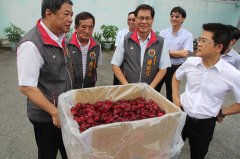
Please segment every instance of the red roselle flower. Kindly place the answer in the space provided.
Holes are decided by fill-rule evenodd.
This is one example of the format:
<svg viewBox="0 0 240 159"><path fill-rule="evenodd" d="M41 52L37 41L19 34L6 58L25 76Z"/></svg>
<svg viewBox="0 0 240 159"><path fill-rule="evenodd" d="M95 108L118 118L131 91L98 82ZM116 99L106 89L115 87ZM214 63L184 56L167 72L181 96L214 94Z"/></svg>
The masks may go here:
<svg viewBox="0 0 240 159"><path fill-rule="evenodd" d="M88 104L90 103L83 104L79 103L75 105L75 106L71 108L71 112L73 116L73 119L78 122L79 126L80 132L82 132L91 127L99 125L111 123L116 122L132 121L136 120L140 120L148 118L159 117L165 114L165 112L151 99L148 101L141 97L138 97L140 98L129 100L122 100L115 102L114 102L107 100L100 102L100 101L94 104Z"/></svg>

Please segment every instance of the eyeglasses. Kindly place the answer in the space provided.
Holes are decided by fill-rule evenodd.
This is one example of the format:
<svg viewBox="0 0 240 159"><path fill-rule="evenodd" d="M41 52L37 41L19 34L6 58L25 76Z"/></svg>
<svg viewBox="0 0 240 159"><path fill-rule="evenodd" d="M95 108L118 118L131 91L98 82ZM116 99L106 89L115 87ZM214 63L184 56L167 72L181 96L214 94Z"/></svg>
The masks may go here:
<svg viewBox="0 0 240 159"><path fill-rule="evenodd" d="M135 21L135 19L130 19L129 17L128 21L136 22Z"/></svg>
<svg viewBox="0 0 240 159"><path fill-rule="evenodd" d="M197 43L201 43L205 45L208 44L214 44L214 45L218 43L210 42L208 39L200 37L197 39Z"/></svg>
<svg viewBox="0 0 240 159"><path fill-rule="evenodd" d="M152 17L146 17L140 16L136 18L140 20L140 21L144 21L144 20L148 22L152 20Z"/></svg>

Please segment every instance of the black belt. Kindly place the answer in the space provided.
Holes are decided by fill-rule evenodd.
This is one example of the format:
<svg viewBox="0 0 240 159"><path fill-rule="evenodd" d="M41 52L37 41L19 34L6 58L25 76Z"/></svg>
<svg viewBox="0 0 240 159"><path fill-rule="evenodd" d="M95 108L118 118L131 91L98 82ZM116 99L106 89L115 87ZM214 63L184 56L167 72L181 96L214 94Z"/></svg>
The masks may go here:
<svg viewBox="0 0 240 159"><path fill-rule="evenodd" d="M216 117L209 118L205 119L200 119L192 117L187 114L186 120L196 123L203 122L208 122L213 120L216 121ZM184 110L182 106L181 105L180 107L183 112Z"/></svg>
<svg viewBox="0 0 240 159"><path fill-rule="evenodd" d="M216 121L216 117L209 118L205 119L199 119L192 117L188 115L187 114L186 120L191 122L198 123L208 122L212 121Z"/></svg>

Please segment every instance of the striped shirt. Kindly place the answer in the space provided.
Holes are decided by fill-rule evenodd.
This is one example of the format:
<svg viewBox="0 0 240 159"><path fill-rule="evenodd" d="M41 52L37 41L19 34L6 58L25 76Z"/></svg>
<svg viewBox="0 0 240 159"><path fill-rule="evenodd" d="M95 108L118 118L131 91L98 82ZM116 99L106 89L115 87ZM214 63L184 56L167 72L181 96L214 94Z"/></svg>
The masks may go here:
<svg viewBox="0 0 240 159"><path fill-rule="evenodd" d="M189 52L193 52L193 38L192 34L188 31L186 29L182 28L175 34L173 33L173 29L171 28L166 28L168 29L164 29L160 32L159 36L162 36L165 40L167 44L167 49L170 50L178 51L181 50L188 50ZM171 61L171 64L176 65L181 64L187 59L185 58L178 58L170 57Z"/></svg>
<svg viewBox="0 0 240 159"><path fill-rule="evenodd" d="M90 40L89 40L87 45L85 45L85 46L80 43L78 39L78 43L79 43L82 55L82 63L83 77L85 80L86 69L87 61L87 57L88 49L90 44Z"/></svg>

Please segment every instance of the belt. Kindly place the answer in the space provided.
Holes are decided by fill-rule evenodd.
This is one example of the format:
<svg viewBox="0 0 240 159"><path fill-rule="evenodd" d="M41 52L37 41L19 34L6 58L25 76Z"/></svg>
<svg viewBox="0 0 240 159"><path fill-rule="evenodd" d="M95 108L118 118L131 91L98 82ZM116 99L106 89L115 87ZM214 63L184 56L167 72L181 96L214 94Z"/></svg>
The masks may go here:
<svg viewBox="0 0 240 159"><path fill-rule="evenodd" d="M182 64L177 65L173 65L172 63L171 68L177 68L181 66Z"/></svg>
<svg viewBox="0 0 240 159"><path fill-rule="evenodd" d="M188 115L187 114L186 120L190 122L199 123L208 122L212 121L216 121L216 117L209 118L205 119L199 119L192 117Z"/></svg>
<svg viewBox="0 0 240 159"><path fill-rule="evenodd" d="M200 119L192 117L187 114L186 120L187 120L191 122L197 123L202 122L208 122L213 120L216 121L216 117L208 118L204 119ZM184 110L182 106L181 105L180 107L183 112Z"/></svg>

